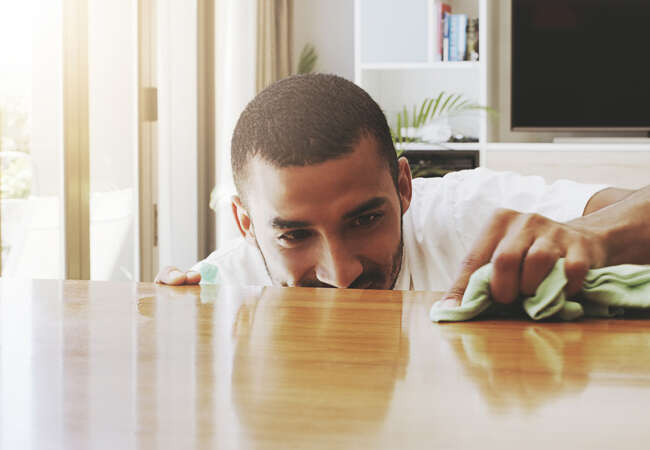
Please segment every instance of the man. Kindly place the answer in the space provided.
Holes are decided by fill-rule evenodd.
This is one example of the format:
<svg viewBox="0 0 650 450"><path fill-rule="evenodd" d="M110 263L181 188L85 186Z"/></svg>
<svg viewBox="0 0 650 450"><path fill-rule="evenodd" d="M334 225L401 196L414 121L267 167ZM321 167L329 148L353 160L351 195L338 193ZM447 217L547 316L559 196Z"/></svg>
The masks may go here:
<svg viewBox="0 0 650 450"><path fill-rule="evenodd" d="M490 288L496 302L511 303L521 294L532 295L558 259L564 256L568 295L578 292L588 268L623 263L650 263L650 189L631 191L560 181L547 186L542 179L480 169L452 173L441 179L412 179L406 158L397 159L386 119L378 105L359 86L334 75L313 74L286 78L267 88L251 101L239 118L232 139L232 169L238 195L232 199L232 213L243 238L224 246L186 273L170 266L160 272L156 281L167 284L198 284L201 264L210 264L218 270L218 281L260 285L392 289L443 290L448 292L439 306L458 306L470 275L483 264L493 261L494 272Z"/></svg>

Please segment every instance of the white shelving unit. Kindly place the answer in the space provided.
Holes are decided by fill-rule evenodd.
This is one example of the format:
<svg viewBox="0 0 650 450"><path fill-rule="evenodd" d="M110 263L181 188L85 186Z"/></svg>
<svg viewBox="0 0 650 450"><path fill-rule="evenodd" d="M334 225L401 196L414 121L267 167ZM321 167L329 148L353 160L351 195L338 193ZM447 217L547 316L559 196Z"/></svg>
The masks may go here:
<svg viewBox="0 0 650 450"><path fill-rule="evenodd" d="M487 89L504 89L504 82L498 83L510 68L504 65L503 52L509 53L509 7L502 2L483 0L445 0L452 8L452 13L460 13L479 18L479 61L445 62L439 60L436 50L439 45L436 0L355 0L355 82L369 92L386 113L390 125L395 127L397 114L406 105L411 112L413 105L442 91L458 93L483 105L495 106L494 101L504 108L504 100L498 91L488 94ZM541 175L550 181L562 177L589 183L603 183L635 189L650 183L650 144L636 143L588 143L582 144L530 142L499 142L488 139L488 116L483 112L451 122L452 128L467 135L477 136L480 142L471 144L445 143L440 145L426 144L407 144L404 148L408 150L480 150L480 165L499 170L508 170ZM498 120L508 120L510 112L503 110ZM521 135L525 139L539 139L530 134Z"/></svg>
<svg viewBox="0 0 650 450"><path fill-rule="evenodd" d="M355 0L355 82L369 92L383 109L391 126L395 126L397 114L406 105L409 111L428 97L432 97L443 91L450 93L461 93L466 98L487 106L487 40L488 33L487 0L448 0L444 2L451 5L452 13L462 13L471 18L479 17L479 61L466 61L454 62L440 61L439 54L437 6L438 0ZM487 141L487 118L485 112L477 112L450 119L450 124L455 131L479 138L479 143L463 144L425 145L407 146L422 149L477 149L481 151L480 160L484 161L484 152Z"/></svg>
<svg viewBox="0 0 650 450"><path fill-rule="evenodd" d="M476 70L480 68L480 62L466 61L447 61L445 62L439 61L421 63L417 62L409 63L373 63L361 64L361 74L363 71L376 70L441 70L457 70L461 69L470 70Z"/></svg>

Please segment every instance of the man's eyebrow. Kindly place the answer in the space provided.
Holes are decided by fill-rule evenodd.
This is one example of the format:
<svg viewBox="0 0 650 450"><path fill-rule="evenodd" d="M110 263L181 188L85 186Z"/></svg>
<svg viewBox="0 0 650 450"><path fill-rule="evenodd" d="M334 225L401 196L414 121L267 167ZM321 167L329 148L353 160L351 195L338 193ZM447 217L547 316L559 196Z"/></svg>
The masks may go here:
<svg viewBox="0 0 650 450"><path fill-rule="evenodd" d="M347 212L343 215L343 219L351 219L367 211L375 209L380 207L387 203L387 199L384 197L376 197L364 202L353 209ZM312 226L312 223L307 221L291 220L283 219L279 217L274 217L269 224L275 229L283 229L306 228Z"/></svg>
<svg viewBox="0 0 650 450"><path fill-rule="evenodd" d="M375 209L380 207L387 203L387 199L384 197L375 197L367 201L366 201L353 209L345 213L343 216L344 219L350 219L355 217L367 211Z"/></svg>
<svg viewBox="0 0 650 450"><path fill-rule="evenodd" d="M311 222L303 221L287 220L277 217L271 220L271 226L275 229L284 229L303 228L311 226Z"/></svg>

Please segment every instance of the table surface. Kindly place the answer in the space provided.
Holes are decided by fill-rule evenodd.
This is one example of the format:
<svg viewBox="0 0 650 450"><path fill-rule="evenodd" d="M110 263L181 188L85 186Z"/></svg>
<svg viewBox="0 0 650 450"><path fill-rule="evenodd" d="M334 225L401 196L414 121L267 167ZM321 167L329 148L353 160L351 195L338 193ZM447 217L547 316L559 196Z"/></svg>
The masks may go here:
<svg viewBox="0 0 650 450"><path fill-rule="evenodd" d="M427 310L440 293L213 286L180 288L130 283L14 280L0 280L1 331L0 354L0 448L87 448L136 449L163 448L545 448L648 448L650 437L650 323L649 319L583 320L575 323L536 323L513 320L494 320L439 325L430 323Z"/></svg>

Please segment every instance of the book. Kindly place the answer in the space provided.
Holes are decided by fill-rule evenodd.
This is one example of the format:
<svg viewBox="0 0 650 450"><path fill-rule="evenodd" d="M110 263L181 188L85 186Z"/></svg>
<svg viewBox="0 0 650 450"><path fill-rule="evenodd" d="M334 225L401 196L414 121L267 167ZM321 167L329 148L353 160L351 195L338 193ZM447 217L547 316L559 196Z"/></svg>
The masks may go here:
<svg viewBox="0 0 650 450"><path fill-rule="evenodd" d="M479 61L479 21L478 17L473 19L469 19L467 27L467 48L465 58L465 60L474 61Z"/></svg>
<svg viewBox="0 0 650 450"><path fill-rule="evenodd" d="M449 61L464 61L467 47L467 34L466 34L468 18L466 14L451 14L448 16L449 26Z"/></svg>
<svg viewBox="0 0 650 450"><path fill-rule="evenodd" d="M442 38L443 46L442 61L449 61L449 57L450 41L449 39L450 35L450 18L451 14L445 12L443 15L443 40Z"/></svg>
<svg viewBox="0 0 650 450"><path fill-rule="evenodd" d="M449 42L448 57L448 61L456 61L456 56L458 51L457 47L458 41L458 30L457 32L458 22L455 18L455 14L451 14L447 16L448 24L448 38Z"/></svg>
<svg viewBox="0 0 650 450"><path fill-rule="evenodd" d="M441 60L445 61L444 54L445 54L444 47L444 37L445 21L444 23L445 14L451 14L451 6L446 3L440 2L436 4L436 16L438 24L438 56Z"/></svg>

